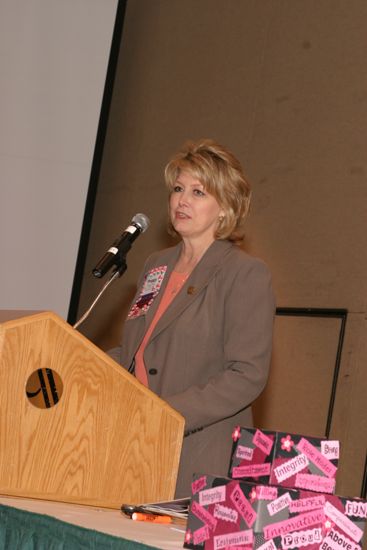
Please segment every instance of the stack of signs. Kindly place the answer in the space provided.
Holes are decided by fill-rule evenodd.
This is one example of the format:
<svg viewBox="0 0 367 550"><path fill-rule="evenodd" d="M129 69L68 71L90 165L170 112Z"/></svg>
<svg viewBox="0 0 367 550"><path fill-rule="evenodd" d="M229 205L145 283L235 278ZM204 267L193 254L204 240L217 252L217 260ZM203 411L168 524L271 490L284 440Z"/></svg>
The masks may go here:
<svg viewBox="0 0 367 550"><path fill-rule="evenodd" d="M229 474L231 478L272 484L291 488L304 489L331 494L335 492L336 475L339 456L339 442L326 439L279 432L264 431L248 428L235 428L234 444Z"/></svg>
<svg viewBox="0 0 367 550"><path fill-rule="evenodd" d="M192 496L184 546L185 548L211 550L252 550L298 549L307 550L361 550L361 542L367 514L367 502L357 499L346 499L333 495L266 485L262 485L206 475L196 475L192 484Z"/></svg>
<svg viewBox="0 0 367 550"><path fill-rule="evenodd" d="M299 549L306 550L360 550L367 516L367 502L357 498L349 499L335 495L335 481L339 456L339 442L294 434L236 427L232 435L234 442L228 479L207 475L195 475L192 485L192 496L184 547L193 549L216 550L251 550Z"/></svg>

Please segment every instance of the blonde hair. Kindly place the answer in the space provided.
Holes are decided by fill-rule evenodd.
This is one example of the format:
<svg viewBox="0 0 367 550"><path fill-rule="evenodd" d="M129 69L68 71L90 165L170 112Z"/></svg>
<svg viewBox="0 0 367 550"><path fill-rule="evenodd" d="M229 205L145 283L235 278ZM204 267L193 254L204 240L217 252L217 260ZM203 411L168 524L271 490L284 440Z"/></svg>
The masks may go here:
<svg viewBox="0 0 367 550"><path fill-rule="evenodd" d="M220 207L224 212L224 216L219 219L214 238L222 240L226 239L240 245L244 238L244 223L249 210L251 195L251 187L243 172L241 165L237 158L228 150L211 139L202 139L196 142L187 142L171 159L165 167L165 181L170 193L176 185L177 178L182 171L186 171L203 185L206 191L215 197ZM172 235L176 233L172 225L169 221L169 231Z"/></svg>

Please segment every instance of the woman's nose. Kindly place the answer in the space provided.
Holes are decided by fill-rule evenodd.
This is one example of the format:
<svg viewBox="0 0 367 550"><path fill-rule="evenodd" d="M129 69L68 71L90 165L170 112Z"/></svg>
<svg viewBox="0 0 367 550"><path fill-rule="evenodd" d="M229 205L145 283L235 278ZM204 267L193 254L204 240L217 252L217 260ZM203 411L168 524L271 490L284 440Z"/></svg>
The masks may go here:
<svg viewBox="0 0 367 550"><path fill-rule="evenodd" d="M187 204L189 199L189 195L187 191L185 190L186 191L182 191L179 196L179 203L180 205Z"/></svg>

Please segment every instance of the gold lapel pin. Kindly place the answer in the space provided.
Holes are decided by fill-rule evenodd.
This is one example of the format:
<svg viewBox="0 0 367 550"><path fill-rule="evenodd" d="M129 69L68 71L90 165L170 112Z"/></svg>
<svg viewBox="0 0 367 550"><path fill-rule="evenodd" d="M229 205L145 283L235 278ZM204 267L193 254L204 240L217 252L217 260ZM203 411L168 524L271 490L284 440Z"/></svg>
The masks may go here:
<svg viewBox="0 0 367 550"><path fill-rule="evenodd" d="M195 293L195 287L193 286L189 286L187 289L187 294L192 295Z"/></svg>

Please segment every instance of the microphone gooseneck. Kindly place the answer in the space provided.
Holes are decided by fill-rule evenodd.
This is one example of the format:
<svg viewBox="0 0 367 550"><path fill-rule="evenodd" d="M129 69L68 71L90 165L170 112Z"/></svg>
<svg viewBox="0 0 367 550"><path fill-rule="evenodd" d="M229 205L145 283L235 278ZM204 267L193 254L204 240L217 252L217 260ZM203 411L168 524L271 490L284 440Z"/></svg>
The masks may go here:
<svg viewBox="0 0 367 550"><path fill-rule="evenodd" d="M115 269L86 312L82 316L72 327L76 329L87 319L96 304L112 282L122 275L127 268L125 257L135 239L149 227L150 221L148 217L138 212L133 218L130 224L118 239L114 243L98 263L92 272L95 277L100 278L104 276L111 267L115 266Z"/></svg>

